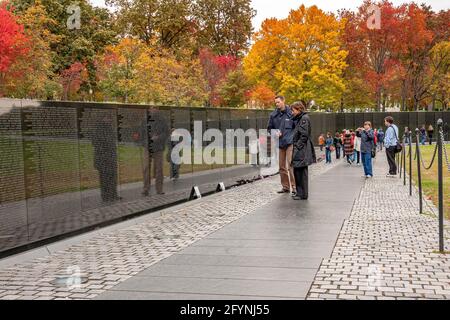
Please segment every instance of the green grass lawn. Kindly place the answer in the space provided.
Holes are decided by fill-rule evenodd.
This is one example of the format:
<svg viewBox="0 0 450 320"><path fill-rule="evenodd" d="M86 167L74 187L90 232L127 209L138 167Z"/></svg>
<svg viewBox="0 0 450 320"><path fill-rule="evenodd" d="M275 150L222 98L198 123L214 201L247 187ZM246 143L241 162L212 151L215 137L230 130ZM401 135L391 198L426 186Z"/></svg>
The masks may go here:
<svg viewBox="0 0 450 320"><path fill-rule="evenodd" d="M431 170L425 170L422 165L421 170L423 192L425 196L432 200L434 204L438 207L438 161L437 156ZM444 190L443 194L444 202L444 214L447 219L450 219L450 173L448 172L444 155L443 166L443 180ZM435 146L420 146L421 154L426 166L429 166L434 152ZM416 184L418 180L417 173L417 163L414 159L415 149L415 145L412 150L413 158L412 173L413 171L413 179ZM407 172L409 172L409 161L408 157L406 162L407 166ZM447 150L450 151L450 146L447 144ZM409 152L408 147L405 152Z"/></svg>

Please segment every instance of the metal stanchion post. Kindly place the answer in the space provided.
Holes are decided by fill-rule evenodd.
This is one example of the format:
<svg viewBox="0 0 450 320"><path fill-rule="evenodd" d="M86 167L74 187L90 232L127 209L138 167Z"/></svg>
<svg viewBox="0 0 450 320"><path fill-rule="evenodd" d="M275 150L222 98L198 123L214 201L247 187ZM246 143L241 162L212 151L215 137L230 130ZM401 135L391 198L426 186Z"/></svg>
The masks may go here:
<svg viewBox="0 0 450 320"><path fill-rule="evenodd" d="M409 140L408 138L409 146L409 186L410 196L412 196L412 140L412 135L410 131L408 134Z"/></svg>
<svg viewBox="0 0 450 320"><path fill-rule="evenodd" d="M404 139L403 141L403 172L404 186L406 186L406 144Z"/></svg>
<svg viewBox="0 0 450 320"><path fill-rule="evenodd" d="M399 162L400 164L398 168L399 176L401 180L402 177L403 155L404 151L402 148L402 150L399 154Z"/></svg>
<svg viewBox="0 0 450 320"><path fill-rule="evenodd" d="M416 147L417 167L418 180L419 190L419 206L420 214L424 213L423 212L423 208L422 189L421 172L420 155L420 149L419 151L420 145L420 140L419 142L420 136L420 131L417 127L416 130Z"/></svg>
<svg viewBox="0 0 450 320"><path fill-rule="evenodd" d="M397 174L399 173L400 159L400 155L398 152L396 155L396 160Z"/></svg>
<svg viewBox="0 0 450 320"><path fill-rule="evenodd" d="M439 250L442 254L444 251L444 221L443 198L443 149L442 151L443 145L442 137L441 133L443 129L443 120L439 119L437 122L438 132L437 144L438 152L438 183L439 189L438 187L439 210Z"/></svg>

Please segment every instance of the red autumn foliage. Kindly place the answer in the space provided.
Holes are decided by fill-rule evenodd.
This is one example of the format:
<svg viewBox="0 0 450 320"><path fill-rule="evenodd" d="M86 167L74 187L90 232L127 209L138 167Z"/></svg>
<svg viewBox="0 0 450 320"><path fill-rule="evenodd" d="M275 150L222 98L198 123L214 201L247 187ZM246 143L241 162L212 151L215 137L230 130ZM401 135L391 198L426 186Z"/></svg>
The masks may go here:
<svg viewBox="0 0 450 320"><path fill-rule="evenodd" d="M230 55L218 56L208 49L202 49L199 54L199 58L203 69L204 76L208 83L208 90L210 94L209 101L212 106L221 106L222 100L217 90L217 89L221 82L225 80L229 72L236 70L240 63L240 60L236 57Z"/></svg>
<svg viewBox="0 0 450 320"><path fill-rule="evenodd" d="M68 100L69 96L78 92L82 83L87 80L87 70L85 64L79 62L75 62L67 69L62 72L60 77L63 88L63 100Z"/></svg>
<svg viewBox="0 0 450 320"><path fill-rule="evenodd" d="M7 6L6 2L0 5L0 73L6 74L14 63L19 59L27 54L29 50L28 48L29 38L24 33L24 27L18 23L16 18Z"/></svg>

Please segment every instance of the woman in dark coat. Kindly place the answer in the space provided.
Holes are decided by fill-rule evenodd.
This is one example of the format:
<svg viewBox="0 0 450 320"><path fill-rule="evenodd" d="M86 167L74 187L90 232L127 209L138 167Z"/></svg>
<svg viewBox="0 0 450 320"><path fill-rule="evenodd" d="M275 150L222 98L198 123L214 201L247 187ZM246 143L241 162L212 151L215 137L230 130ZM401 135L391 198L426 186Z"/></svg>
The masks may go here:
<svg viewBox="0 0 450 320"><path fill-rule="evenodd" d="M291 107L293 114L293 119L296 124L293 134L293 152L292 165L294 169L294 174L296 182L296 195L292 197L295 200L304 200L308 199L308 166L316 162L316 158L314 146L311 137L311 123L305 107L302 102L295 102Z"/></svg>

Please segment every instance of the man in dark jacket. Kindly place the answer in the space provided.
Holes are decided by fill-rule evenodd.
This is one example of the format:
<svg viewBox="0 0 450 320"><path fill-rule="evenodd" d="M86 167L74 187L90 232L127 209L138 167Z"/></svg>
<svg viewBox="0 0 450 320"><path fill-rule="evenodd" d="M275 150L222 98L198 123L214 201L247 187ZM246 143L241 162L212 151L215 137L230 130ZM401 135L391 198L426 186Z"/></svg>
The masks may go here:
<svg viewBox="0 0 450 320"><path fill-rule="evenodd" d="M290 107L285 104L285 98L282 96L276 96L275 103L277 107L270 116L268 127L268 132L275 131L275 133L279 139L279 167L282 189L277 193L289 193L291 189L293 194L295 192L295 181L293 171L291 164L293 148L292 143L292 136L294 128L294 123L292 119L292 113Z"/></svg>
<svg viewBox="0 0 450 320"><path fill-rule="evenodd" d="M308 200L308 166L309 166L317 161L314 146L311 137L311 120L306 112L306 108L301 102L297 102L292 105L292 110L294 117L293 119L296 124L293 134L293 152L292 167L293 165L296 184L296 195L292 198L295 200Z"/></svg>

